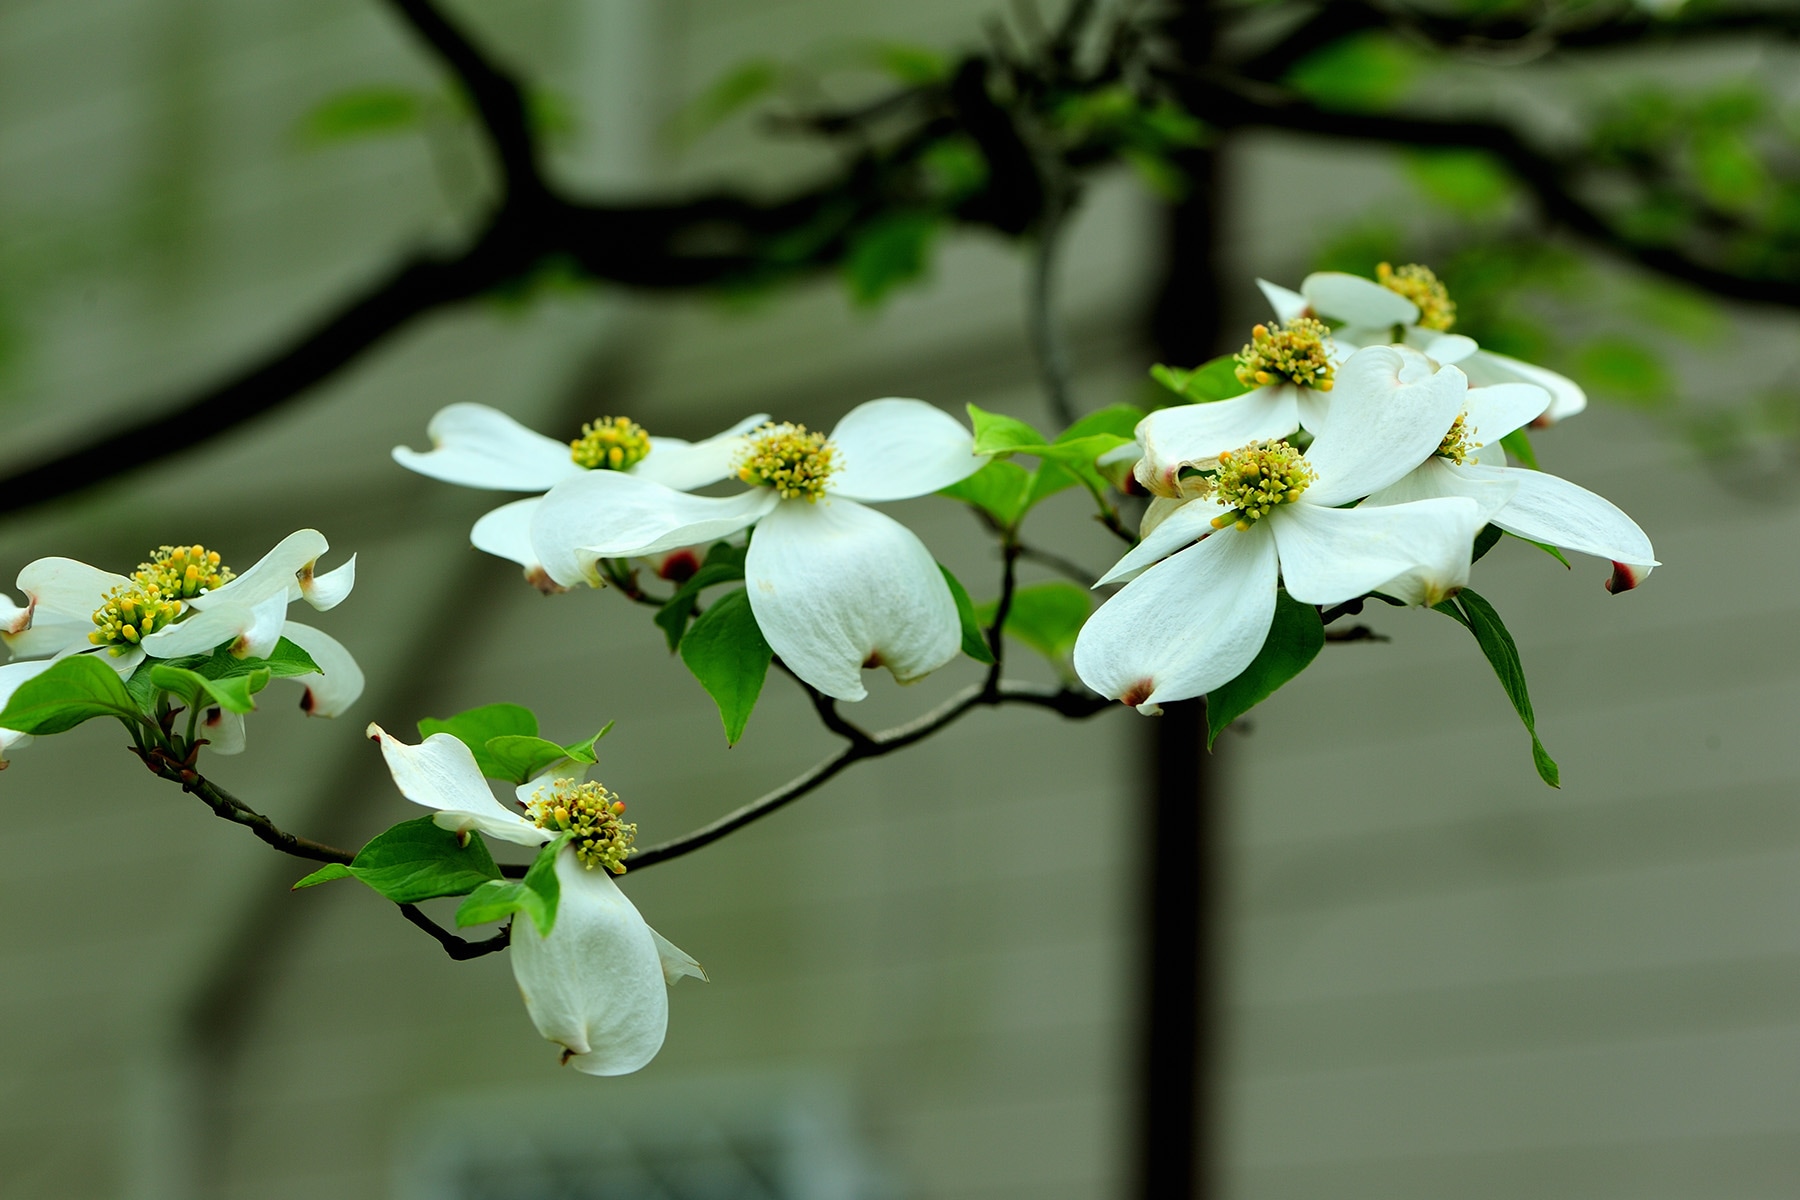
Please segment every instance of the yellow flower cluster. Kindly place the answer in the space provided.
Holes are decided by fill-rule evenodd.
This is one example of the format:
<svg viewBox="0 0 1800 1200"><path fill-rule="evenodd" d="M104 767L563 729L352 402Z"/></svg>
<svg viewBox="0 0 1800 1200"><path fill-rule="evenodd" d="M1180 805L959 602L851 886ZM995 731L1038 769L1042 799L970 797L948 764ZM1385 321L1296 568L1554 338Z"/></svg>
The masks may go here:
<svg viewBox="0 0 1800 1200"><path fill-rule="evenodd" d="M234 572L222 564L221 555L197 544L189 546L162 546L136 568L129 583L114 588L91 617L96 628L87 635L91 645L109 647L109 653L116 656L141 643L144 637L173 623L183 610L183 602L224 585L234 577Z"/></svg>
<svg viewBox="0 0 1800 1200"><path fill-rule="evenodd" d="M597 421L582 424L582 436L571 442L571 456L574 462L587 469L627 470L647 457L652 448L649 435L641 426L625 417L603 417Z"/></svg>
<svg viewBox="0 0 1800 1200"><path fill-rule="evenodd" d="M1316 476L1297 449L1285 441L1254 442L1239 450L1221 454L1214 482L1220 503L1231 506L1232 511L1213 519L1213 527L1221 529L1231 525L1245 531L1279 505L1296 501Z"/></svg>
<svg viewBox="0 0 1800 1200"><path fill-rule="evenodd" d="M1260 324L1253 328L1251 341L1236 356L1235 376L1247 387L1258 387L1283 382L1327 392L1332 389L1334 372L1329 353L1329 331L1322 321L1310 317L1298 317L1289 320L1284 328L1276 329Z"/></svg>
<svg viewBox="0 0 1800 1200"><path fill-rule="evenodd" d="M1384 287L1412 301L1419 308L1418 326L1441 332L1453 328L1456 318L1456 306L1444 285L1430 268L1419 264L1409 264L1396 268L1384 262L1377 266L1377 280Z"/></svg>
<svg viewBox="0 0 1800 1200"><path fill-rule="evenodd" d="M824 495L828 478L836 470L835 449L822 433L808 431L805 425L785 424L766 425L754 435L735 465L736 477L747 484L773 487L783 499L805 499L812 503Z"/></svg>
<svg viewBox="0 0 1800 1200"><path fill-rule="evenodd" d="M572 833L571 846L587 868L603 867L615 874L626 873L625 860L632 852L638 826L621 820L626 805L613 793L597 782L577 782L571 779L555 780L549 789L540 788L527 804L529 815L539 827L555 833Z"/></svg>

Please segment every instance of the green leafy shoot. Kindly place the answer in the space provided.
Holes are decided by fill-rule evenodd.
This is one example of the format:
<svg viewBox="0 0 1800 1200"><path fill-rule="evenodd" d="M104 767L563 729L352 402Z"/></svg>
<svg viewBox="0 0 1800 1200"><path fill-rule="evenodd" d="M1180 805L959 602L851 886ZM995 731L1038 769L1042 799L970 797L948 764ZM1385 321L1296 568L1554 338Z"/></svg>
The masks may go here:
<svg viewBox="0 0 1800 1200"><path fill-rule="evenodd" d="M1053 582L1018 588L1014 593L1003 631L1060 667L1072 651L1076 637L1092 610L1092 601L1087 591L1071 583ZM976 608L975 615L981 625L990 627L997 613L997 602L989 602Z"/></svg>
<svg viewBox="0 0 1800 1200"><path fill-rule="evenodd" d="M1560 788L1560 769L1543 747L1535 728L1535 717L1529 696L1521 660L1512 637L1494 608L1483 598L1466 587L1454 599L1441 602L1433 608L1455 619L1473 634L1530 736L1534 764L1540 777L1548 786Z"/></svg>
<svg viewBox="0 0 1800 1200"><path fill-rule="evenodd" d="M1053 464L1087 488L1101 506L1106 507L1105 490L1110 484L1095 465L1098 457L1132 441L1131 430L1144 414L1133 406L1117 405L1083 418L1050 442L1028 424L1006 415L988 412L971 403L967 406L975 436L975 453L1005 458L1017 453L1038 457L1042 464Z"/></svg>
<svg viewBox="0 0 1800 1200"><path fill-rule="evenodd" d="M522 911L530 918L541 936L549 936L554 927L560 900L560 884L555 871L555 859L572 835L565 833L542 848L522 880L493 879L479 885L459 907L455 915L456 924L461 927L500 921Z"/></svg>
<svg viewBox="0 0 1800 1200"><path fill-rule="evenodd" d="M152 666L149 677L151 683L191 707L219 707L234 713L247 713L254 710L253 696L268 684L271 676L267 669L256 669L247 674L236 674L216 679L210 679L193 670L161 663Z"/></svg>
<svg viewBox="0 0 1800 1200"><path fill-rule="evenodd" d="M760 693L773 654L756 623L746 591L740 587L722 596L694 622L679 646L682 660L716 702L729 744L734 745L743 732Z"/></svg>
<svg viewBox="0 0 1800 1200"><path fill-rule="evenodd" d="M723 583L741 581L744 577L744 564L747 547L719 541L710 547L704 560L695 574L681 584L676 591L655 615L654 621L664 632L671 654L677 650L698 605L701 592L706 588Z"/></svg>
<svg viewBox="0 0 1800 1200"><path fill-rule="evenodd" d="M599 732L583 742L565 746L534 735L502 735L489 739L485 747L487 755L503 774L492 776L514 784L525 783L562 763L577 764L591 764L596 761L594 746L614 725L609 721Z"/></svg>
<svg viewBox="0 0 1800 1200"><path fill-rule="evenodd" d="M438 827L429 816L396 824L366 844L349 865L330 864L294 883L295 890L340 878L355 877L394 903L414 903L433 898L468 894L490 881L501 877L481 837L472 833L464 840L459 834Z"/></svg>
<svg viewBox="0 0 1800 1200"><path fill-rule="evenodd" d="M18 686L0 713L0 726L21 733L43 736L64 732L94 717L115 717L129 724L142 724L145 720L117 672L95 655L78 653L54 662L47 670Z"/></svg>
<svg viewBox="0 0 1800 1200"><path fill-rule="evenodd" d="M939 564L940 569L956 604L961 630L961 648L963 652L979 663L991 665L994 660L983 630L984 623L978 619L975 608L965 588L951 571Z"/></svg>
<svg viewBox="0 0 1800 1200"><path fill-rule="evenodd" d="M1227 726L1266 699L1309 666L1325 643L1324 629L1317 608L1291 598L1284 589L1277 592L1274 618L1263 646L1247 668L1237 677L1207 694L1208 749Z"/></svg>
<svg viewBox="0 0 1800 1200"><path fill-rule="evenodd" d="M125 686L141 712L152 713L158 691L169 691L189 705L208 690L186 677L190 675L217 682L229 695L229 702L213 695L208 702L229 707L231 703L239 703L240 686L231 681L264 673L267 677L248 689L248 695L260 691L269 678L283 678L322 673L319 666L304 649L282 637L266 658L233 656L228 646L217 647L211 655L197 655L165 660L147 660L140 664ZM179 668L185 673L172 684L161 682L172 677L157 674L166 668ZM248 712L250 708L229 708L236 712Z"/></svg>
<svg viewBox="0 0 1800 1200"><path fill-rule="evenodd" d="M426 738L438 733L449 733L468 746L484 776L493 779L505 780L510 778L509 772L488 753L487 744L492 739L509 735L535 737L538 732L538 723L534 713L523 706L506 703L497 703L478 707L445 719L425 718L418 722L420 737Z"/></svg>
<svg viewBox="0 0 1800 1200"><path fill-rule="evenodd" d="M1206 403L1235 397L1247 393L1250 389L1237 378L1235 355L1224 355L1191 369L1175 368L1160 364L1154 365L1149 372L1155 381L1187 402Z"/></svg>

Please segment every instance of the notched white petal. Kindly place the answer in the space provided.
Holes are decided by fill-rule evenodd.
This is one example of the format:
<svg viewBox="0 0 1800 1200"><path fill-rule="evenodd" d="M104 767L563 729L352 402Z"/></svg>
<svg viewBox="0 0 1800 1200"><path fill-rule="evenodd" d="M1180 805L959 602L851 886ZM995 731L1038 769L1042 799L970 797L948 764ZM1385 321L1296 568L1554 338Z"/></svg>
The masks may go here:
<svg viewBox="0 0 1800 1200"><path fill-rule="evenodd" d="M421 453L402 446L393 450L394 461L411 470L449 483L483 489L540 492L565 479L584 473L572 459L570 445L532 431L497 409L474 403L456 403L439 410L426 429L435 449Z"/></svg>
<svg viewBox="0 0 1800 1200"><path fill-rule="evenodd" d="M951 415L920 400L885 397L858 405L839 421L829 436L837 454L837 468L827 483L828 492L854 500L872 502L890 501L925 495L962 480L981 468L989 460L973 452L973 434Z"/></svg>
<svg viewBox="0 0 1800 1200"><path fill-rule="evenodd" d="M252 608L271 596L281 595L290 601L300 599L303 594L299 577L302 571L309 571L318 558L330 548L327 540L316 530L304 529L291 533L248 569L221 587L198 596L189 602L193 608L203 611L210 608L233 606Z"/></svg>
<svg viewBox="0 0 1800 1200"><path fill-rule="evenodd" d="M410 745L395 738L373 722L366 729L367 736L378 743L398 789L408 800L438 811L434 819L440 828L458 832L474 830L517 844L540 845L552 839L548 833L503 807L493 796L469 748L449 733L435 733L417 745Z"/></svg>
<svg viewBox="0 0 1800 1200"><path fill-rule="evenodd" d="M768 414L755 414L713 437L693 443L671 438L652 437L650 453L631 469L631 473L681 491L693 490L729 477L736 459L747 443L746 434L770 420Z"/></svg>
<svg viewBox="0 0 1800 1200"><path fill-rule="evenodd" d="M1302 316L1309 315L1310 307L1305 295L1258 277L1257 285L1269 302L1278 320L1284 322Z"/></svg>
<svg viewBox="0 0 1800 1200"><path fill-rule="evenodd" d="M627 1074L645 1066L658 1052L666 1034L668 1011L667 986L657 940L639 913L603 869L585 869L567 847L558 854L555 865L561 896L552 933L544 937L528 917L514 920L510 952L515 978L530 1017L542 1037L564 1048L563 1062L585 1073L602 1076Z"/></svg>
<svg viewBox="0 0 1800 1200"><path fill-rule="evenodd" d="M300 570L297 576L302 595L315 610L326 611L335 607L345 599L354 588L356 573L356 555L353 554L346 563L322 575L315 575L314 564L308 564Z"/></svg>
<svg viewBox="0 0 1800 1200"><path fill-rule="evenodd" d="M1359 350L1338 369L1328 421L1305 456L1318 476L1305 493L1307 502L1332 507L1360 499L1395 483L1435 453L1464 404L1468 381L1456 367L1436 367L1416 352L1399 347L1379 346Z"/></svg>
<svg viewBox="0 0 1800 1200"><path fill-rule="evenodd" d="M22 569L17 579L17 585L27 598L27 605L43 612L53 612L88 621L112 589L129 585L126 577L101 570L76 560L58 557L37 559Z"/></svg>
<svg viewBox="0 0 1800 1200"><path fill-rule="evenodd" d="M1304 503L1280 507L1268 518L1279 550L1283 582L1291 595L1304 603L1329 606L1390 586L1406 588L1410 595L1398 597L1416 603L1434 603L1467 583L1472 540L1479 527L1476 503L1457 496L1419 501L1388 507L1330 508Z"/></svg>
<svg viewBox="0 0 1800 1200"><path fill-rule="evenodd" d="M1413 302L1369 279L1341 272L1318 272L1306 277L1300 290L1318 314L1354 326L1412 325L1418 320L1419 310Z"/></svg>
<svg viewBox="0 0 1800 1200"><path fill-rule="evenodd" d="M770 511L780 500L772 488L753 488L735 496L720 498L693 496L627 473L595 470L558 485L544 496L530 523L530 544L551 579L564 588L600 581L594 564L601 558L640 556L712 541L743 530Z"/></svg>
<svg viewBox="0 0 1800 1200"><path fill-rule="evenodd" d="M291 677L293 681L303 687L301 707L309 716L332 717L339 715L359 698L365 687L364 674L350 652L334 638L320 630L298 622L288 621L283 626L282 635L306 652L320 668L320 672Z"/></svg>
<svg viewBox="0 0 1800 1200"><path fill-rule="evenodd" d="M650 932L657 948L665 983L672 988L682 977L692 977L708 983L710 979L699 962L651 928Z"/></svg>
<svg viewBox="0 0 1800 1200"><path fill-rule="evenodd" d="M1220 454L1241 448L1253 441L1284 438L1294 433L1300 424L1297 393L1301 390L1289 384L1259 388L1239 397L1208 403L1179 405L1152 412L1137 425L1135 435L1144 448L1136 478L1153 494L1174 497L1181 495L1179 480L1183 467L1211 468Z"/></svg>

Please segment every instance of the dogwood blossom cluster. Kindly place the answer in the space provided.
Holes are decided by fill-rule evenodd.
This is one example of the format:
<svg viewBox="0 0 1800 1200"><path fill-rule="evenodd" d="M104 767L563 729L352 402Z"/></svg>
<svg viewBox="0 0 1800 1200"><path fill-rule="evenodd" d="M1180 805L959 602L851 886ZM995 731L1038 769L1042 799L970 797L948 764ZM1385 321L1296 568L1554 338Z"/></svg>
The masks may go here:
<svg viewBox="0 0 1800 1200"><path fill-rule="evenodd" d="M1331 606L1373 595L1406 605L1438 605L1468 583L1475 537L1484 525L1562 550L1595 555L1614 564L1608 590L1633 588L1657 564L1647 535L1611 502L1564 479L1509 463L1502 441L1525 426L1573 415L1586 404L1578 385L1550 371L1487 351L1451 331L1456 307L1428 267L1383 265L1376 281L1339 273L1315 273L1295 292L1262 281L1279 325L1258 325L1234 364L1242 395L1157 410L1136 426L1136 480L1152 494L1139 542L1099 582L1129 581L1083 627L1074 649L1074 667L1088 687L1153 714L1166 702L1204 695L1244 673L1264 645L1281 591L1306 605Z"/></svg>

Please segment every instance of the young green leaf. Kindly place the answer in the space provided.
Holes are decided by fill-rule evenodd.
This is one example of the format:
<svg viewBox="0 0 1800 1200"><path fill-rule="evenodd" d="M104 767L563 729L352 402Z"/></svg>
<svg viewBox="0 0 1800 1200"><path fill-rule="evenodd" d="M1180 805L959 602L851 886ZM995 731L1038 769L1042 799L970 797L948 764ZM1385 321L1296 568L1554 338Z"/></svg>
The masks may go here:
<svg viewBox="0 0 1800 1200"><path fill-rule="evenodd" d="M1023 421L1000 414L988 412L971 403L966 406L974 433L974 451L978 454L1007 454L1021 450L1036 454L1046 443L1042 435Z"/></svg>
<svg viewBox="0 0 1800 1200"><path fill-rule="evenodd" d="M466 846L457 833L439 828L429 816L397 824L368 842L348 866L332 864L298 881L293 888L307 887L337 878L354 877L395 903L413 903L432 898L467 894L501 875L479 835L470 834Z"/></svg>
<svg viewBox="0 0 1800 1200"><path fill-rule="evenodd" d="M940 569L955 601L961 628L961 650L977 662L991 665L994 660L975 610L967 591L953 573L939 564Z"/></svg>
<svg viewBox="0 0 1800 1200"><path fill-rule="evenodd" d="M1125 441L1134 440L1136 427L1147 415L1143 409L1131 404L1116 404L1081 417L1058 435L1053 444L1063 444L1099 434L1113 435Z"/></svg>
<svg viewBox="0 0 1800 1200"><path fill-rule="evenodd" d="M1071 583L1054 582L1017 588L1005 624L1005 633L1058 664L1072 652L1077 635L1091 612L1092 602L1087 591ZM998 603L987 603L977 609L977 618L983 625L992 624Z"/></svg>
<svg viewBox="0 0 1800 1200"><path fill-rule="evenodd" d="M1034 481L1034 475L1018 464L1007 460L996 459L989 462L977 472L940 490L939 494L968 503L985 512L1002 528L1013 528L1026 511L1028 494Z"/></svg>
<svg viewBox="0 0 1800 1200"><path fill-rule="evenodd" d="M1249 390L1237 377L1235 356L1227 355L1216 358L1190 370L1174 368L1159 364L1151 367L1150 375L1161 385L1190 402L1207 403L1242 395Z"/></svg>
<svg viewBox="0 0 1800 1200"><path fill-rule="evenodd" d="M425 718L418 722L419 735L424 738L440 732L452 734L470 748L484 776L496 779L507 779L507 775L488 753L486 747L489 740L506 735L535 736L538 732L537 718L531 710L515 704L498 703L478 707L445 719Z"/></svg>
<svg viewBox="0 0 1800 1200"><path fill-rule="evenodd" d="M693 576L686 580L659 610L653 619L663 630L671 653L677 650L703 590L708 587L744 579L743 567L747 548L720 541L710 548L705 560Z"/></svg>
<svg viewBox="0 0 1800 1200"><path fill-rule="evenodd" d="M1471 563L1478 561L1491 551L1503 536L1503 532L1498 527L1488 523L1480 529L1473 540L1471 558Z"/></svg>
<svg viewBox="0 0 1800 1200"><path fill-rule="evenodd" d="M256 669L246 674L236 674L216 679L210 679L196 671L166 664L157 664L150 672L151 683L192 707L219 707L234 713L247 713L254 710L252 696L268 683L271 673L265 668Z"/></svg>
<svg viewBox="0 0 1800 1200"><path fill-rule="evenodd" d="M1495 609L1481 596L1465 588L1454 599L1461 612L1451 613L1472 632L1531 738L1533 761L1539 775L1550 786L1560 788L1560 774L1558 766L1545 750L1535 730L1535 719L1520 658L1515 643ZM1447 601L1435 607L1441 612L1452 602Z"/></svg>
<svg viewBox="0 0 1800 1200"><path fill-rule="evenodd" d="M1501 445L1508 455L1522 465L1533 470L1540 470L1528 433L1523 427L1501 437Z"/></svg>
<svg viewBox="0 0 1800 1200"><path fill-rule="evenodd" d="M1274 618L1262 648L1243 673L1207 694L1208 748L1232 721L1248 712L1309 666L1324 644L1324 630L1317 608L1293 599L1284 591L1277 592Z"/></svg>
<svg viewBox="0 0 1800 1200"><path fill-rule="evenodd" d="M554 866L557 855L571 838L565 833L542 848L522 881L495 879L478 886L459 907L454 919L459 927L496 922L522 911L531 919L541 935L547 936L553 931L560 900L560 885Z"/></svg>
<svg viewBox="0 0 1800 1200"><path fill-rule="evenodd" d="M574 762L589 764L597 762L597 743L605 737L614 726L615 721L610 721L596 733L583 741L563 747L566 754Z"/></svg>
<svg viewBox="0 0 1800 1200"><path fill-rule="evenodd" d="M565 748L557 743L532 735L503 735L489 739L485 747L488 757L501 774L488 776L501 779L514 784L522 784L569 756Z"/></svg>
<svg viewBox="0 0 1800 1200"><path fill-rule="evenodd" d="M0 714L0 726L17 732L42 736L64 732L90 719L107 715L135 723L143 719L119 674L95 655L79 654L60 659L42 673L18 686Z"/></svg>
<svg viewBox="0 0 1800 1200"><path fill-rule="evenodd" d="M680 653L683 661L716 702L729 744L734 744L741 736L758 697L773 654L755 621L745 589L738 588L722 596L696 620L681 642Z"/></svg>

